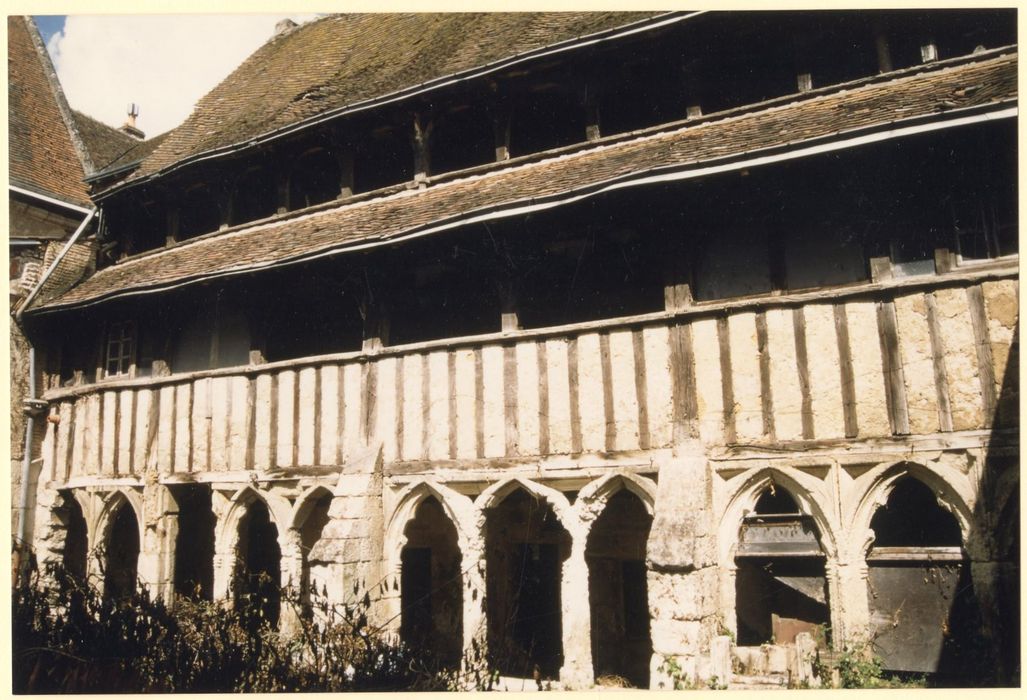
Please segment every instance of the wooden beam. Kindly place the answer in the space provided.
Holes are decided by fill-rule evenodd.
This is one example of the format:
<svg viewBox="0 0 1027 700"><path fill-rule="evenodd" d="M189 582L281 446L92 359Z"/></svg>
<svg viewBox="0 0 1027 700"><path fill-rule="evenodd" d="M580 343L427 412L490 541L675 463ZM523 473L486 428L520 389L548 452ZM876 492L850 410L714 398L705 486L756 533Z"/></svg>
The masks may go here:
<svg viewBox="0 0 1027 700"><path fill-rule="evenodd" d="M875 46L879 73L886 73L893 71L893 65L890 46L888 37L883 27L879 26L875 32Z"/></svg>
<svg viewBox="0 0 1027 700"><path fill-rule="evenodd" d="M997 400L992 352L986 313L981 285L967 287L966 292L969 310L973 328L978 366L978 375L981 388L984 412L985 427L992 427Z"/></svg>
<svg viewBox="0 0 1027 700"><path fill-rule="evenodd" d="M808 356L806 338L804 309L800 307L793 309L793 326L798 377L801 399L801 406L800 410L802 430L802 438L806 440L814 439L815 435L812 408L812 401L808 367Z"/></svg>
<svg viewBox="0 0 1027 700"><path fill-rule="evenodd" d="M433 128L433 124L429 119L423 118L420 112L413 113L411 141L413 149L414 165L414 181L423 184L430 174L430 139Z"/></svg>
<svg viewBox="0 0 1027 700"><path fill-rule="evenodd" d="M495 106L492 111L493 125L495 144L495 158L496 162L502 162L510 159L510 126L511 122L509 105L502 103Z"/></svg>
<svg viewBox="0 0 1027 700"><path fill-rule="evenodd" d="M936 296L932 292L928 292L924 294L931 345L934 376L938 404L939 424L940 431L951 432L953 428L948 381L944 366L945 350L944 341L938 316Z"/></svg>
<svg viewBox="0 0 1027 700"><path fill-rule="evenodd" d="M907 435L910 431L904 379L904 373L900 353L895 309L892 300L877 303L877 311L883 369L885 374L885 387L889 418L893 435Z"/></svg>
<svg viewBox="0 0 1027 700"><path fill-rule="evenodd" d="M855 383L846 307L844 304L835 304L833 307L836 335L839 351L844 428L846 437L853 438L858 435L857 410L857 401L855 391Z"/></svg>

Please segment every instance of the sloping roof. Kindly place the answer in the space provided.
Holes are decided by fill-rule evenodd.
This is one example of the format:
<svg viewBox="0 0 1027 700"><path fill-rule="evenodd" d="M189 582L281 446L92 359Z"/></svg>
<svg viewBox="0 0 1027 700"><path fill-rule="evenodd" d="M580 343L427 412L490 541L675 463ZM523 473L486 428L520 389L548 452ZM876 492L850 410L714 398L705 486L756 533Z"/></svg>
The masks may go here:
<svg viewBox="0 0 1027 700"><path fill-rule="evenodd" d="M97 171L105 170L112 163L118 160L128 151L134 149L142 143L139 139L134 138L119 130L78 111L73 111L74 119L79 133Z"/></svg>
<svg viewBox="0 0 1027 700"><path fill-rule="evenodd" d="M190 156L232 145L324 113L550 45L635 22L658 14L651 12L568 12L560 13L480 13L356 14L330 16L300 26L269 41L200 101L189 118L144 162L133 178L149 175Z"/></svg>
<svg viewBox="0 0 1027 700"><path fill-rule="evenodd" d="M1012 52L968 62L908 71L892 79L876 79L755 112L744 113L621 142L590 147L558 157L513 166L501 164L483 175L441 182L430 187L220 234L214 234L123 262L100 271L48 306L72 306L136 290L155 289L221 274L253 270L373 242L384 242L457 223L486 212L515 208L585 192L657 172L679 171L745 154L754 156L775 149L797 147L843 134L857 134L953 110L1007 103L1017 97L1017 54Z"/></svg>
<svg viewBox="0 0 1027 700"><path fill-rule="evenodd" d="M45 47L32 20L28 17L8 16L9 171L11 184L77 205L88 205L90 200L83 178L91 166L88 154L83 151L70 119L70 112Z"/></svg>
<svg viewBox="0 0 1027 700"><path fill-rule="evenodd" d="M140 140L78 111L73 112L77 128L86 148L90 154L96 170L87 178L91 181L109 172L116 172L141 161L149 155L167 138L171 131L166 132L146 140ZM129 174L126 169L122 176Z"/></svg>

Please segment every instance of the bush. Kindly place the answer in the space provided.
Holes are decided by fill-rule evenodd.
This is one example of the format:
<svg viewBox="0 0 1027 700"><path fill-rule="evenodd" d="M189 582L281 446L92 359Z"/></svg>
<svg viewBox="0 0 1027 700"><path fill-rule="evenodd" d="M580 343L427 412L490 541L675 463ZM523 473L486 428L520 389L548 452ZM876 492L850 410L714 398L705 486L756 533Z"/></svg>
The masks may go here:
<svg viewBox="0 0 1027 700"><path fill-rule="evenodd" d="M320 597L312 600L295 636L280 635L263 616L263 606L256 600L233 606L203 601L183 601L170 608L143 589L120 601L105 600L95 587L81 583L56 570L48 579L56 583L45 588L38 576L13 594L13 686L16 693L112 692L227 692L432 690L452 688L464 682L455 671L440 670L431 659L388 640L368 624L369 597L365 595L360 605L335 605ZM300 611L299 601L285 595L282 603Z"/></svg>

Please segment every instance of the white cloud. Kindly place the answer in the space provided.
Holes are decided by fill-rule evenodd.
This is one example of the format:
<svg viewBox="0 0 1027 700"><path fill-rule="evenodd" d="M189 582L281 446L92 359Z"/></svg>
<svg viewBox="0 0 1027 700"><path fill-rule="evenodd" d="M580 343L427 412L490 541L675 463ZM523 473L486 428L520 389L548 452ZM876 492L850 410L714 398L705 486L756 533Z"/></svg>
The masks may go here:
<svg viewBox="0 0 1027 700"><path fill-rule="evenodd" d="M246 15L71 15L67 17L63 32L53 35L48 46L67 98L72 107L113 126L124 124L128 104L135 102L141 110L136 125L150 136L154 136L178 125L188 116L196 102L272 36L276 22L287 16L299 23L312 19L315 15Z"/></svg>

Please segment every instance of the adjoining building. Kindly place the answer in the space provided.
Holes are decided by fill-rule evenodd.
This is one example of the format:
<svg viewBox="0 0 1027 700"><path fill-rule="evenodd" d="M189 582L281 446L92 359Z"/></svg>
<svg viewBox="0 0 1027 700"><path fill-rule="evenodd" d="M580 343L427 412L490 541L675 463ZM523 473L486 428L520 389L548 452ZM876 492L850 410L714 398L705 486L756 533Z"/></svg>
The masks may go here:
<svg viewBox="0 0 1027 700"><path fill-rule="evenodd" d="M645 688L679 679L740 685L802 672L810 655L869 641L889 670L967 676L972 668L1006 684L1019 677L1017 58L1014 10L961 11L425 14L329 16L297 27L287 22L143 159L89 175L100 224L88 237L96 258L55 266L72 285L41 286L20 318L37 351L46 431L34 447L38 480L32 535L37 560L100 576L111 597L140 580L160 595L229 599L266 581L343 602L370 596L373 620L453 666L484 648L503 678L552 679L576 689L613 675ZM273 603L268 613L287 629L298 613Z"/></svg>

